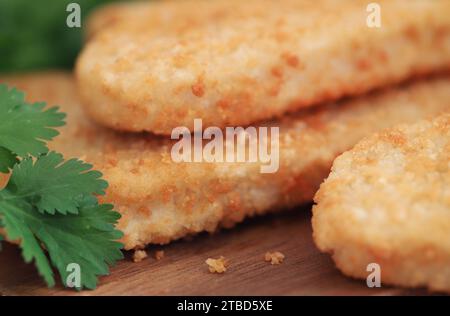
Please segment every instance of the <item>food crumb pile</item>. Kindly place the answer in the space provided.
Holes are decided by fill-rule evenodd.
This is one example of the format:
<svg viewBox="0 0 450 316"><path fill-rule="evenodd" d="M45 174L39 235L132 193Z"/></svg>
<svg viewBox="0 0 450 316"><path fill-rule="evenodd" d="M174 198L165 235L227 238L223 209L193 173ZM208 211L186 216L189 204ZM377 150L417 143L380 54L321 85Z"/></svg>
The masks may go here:
<svg viewBox="0 0 450 316"><path fill-rule="evenodd" d="M213 273L224 273L227 269L227 267L229 264L228 260L225 257L221 256L218 259L208 258L205 262L208 266L210 272Z"/></svg>
<svg viewBox="0 0 450 316"><path fill-rule="evenodd" d="M133 255L133 262L138 263L136 262L140 262L148 256L146 251L144 250L135 250L134 254Z"/></svg>
<svg viewBox="0 0 450 316"><path fill-rule="evenodd" d="M276 265L280 264L284 261L285 255L282 253L277 251L275 252L268 252L266 253L264 258L266 262L270 262L272 265Z"/></svg>

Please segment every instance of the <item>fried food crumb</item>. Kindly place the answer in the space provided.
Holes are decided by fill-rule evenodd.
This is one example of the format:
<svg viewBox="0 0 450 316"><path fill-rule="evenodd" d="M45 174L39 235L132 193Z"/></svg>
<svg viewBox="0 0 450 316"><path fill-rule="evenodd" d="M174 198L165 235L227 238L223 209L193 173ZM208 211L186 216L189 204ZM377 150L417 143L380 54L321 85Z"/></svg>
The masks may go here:
<svg viewBox="0 0 450 316"><path fill-rule="evenodd" d="M164 258L165 254L163 250L159 250L155 252L155 259L159 261L160 260Z"/></svg>
<svg viewBox="0 0 450 316"><path fill-rule="evenodd" d="M266 262L270 262L273 265L277 265L281 264L284 260L285 256L283 253L277 251L275 252L266 252L265 256L265 260Z"/></svg>
<svg viewBox="0 0 450 316"><path fill-rule="evenodd" d="M208 266L210 272L213 273L224 273L227 269L227 267L229 264L228 260L225 257L221 256L218 259L208 258L205 262Z"/></svg>
<svg viewBox="0 0 450 316"><path fill-rule="evenodd" d="M138 263L136 262L140 262L148 256L146 251L144 250L135 250L134 254L133 255L133 262Z"/></svg>

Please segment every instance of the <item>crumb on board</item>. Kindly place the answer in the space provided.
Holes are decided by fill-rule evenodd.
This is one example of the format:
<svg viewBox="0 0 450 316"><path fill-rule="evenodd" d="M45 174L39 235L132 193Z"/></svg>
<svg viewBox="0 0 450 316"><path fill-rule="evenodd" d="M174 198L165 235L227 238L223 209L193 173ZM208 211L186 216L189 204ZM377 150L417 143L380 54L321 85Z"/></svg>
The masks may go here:
<svg viewBox="0 0 450 316"><path fill-rule="evenodd" d="M225 257L221 256L217 259L209 258L205 261L208 266L210 272L213 273L224 273L227 269L227 267L229 264L228 260Z"/></svg>
<svg viewBox="0 0 450 316"><path fill-rule="evenodd" d="M278 251L274 251L276 252L266 252L265 256L265 260L266 262L270 262L272 265L276 265L280 264L284 261L285 255L282 253Z"/></svg>
<svg viewBox="0 0 450 316"><path fill-rule="evenodd" d="M140 262L148 256L146 251L144 250L135 250L134 254L133 255L133 262L138 263L136 262Z"/></svg>
<svg viewBox="0 0 450 316"><path fill-rule="evenodd" d="M164 258L165 254L163 250L157 250L155 253L155 258L156 260L160 260Z"/></svg>

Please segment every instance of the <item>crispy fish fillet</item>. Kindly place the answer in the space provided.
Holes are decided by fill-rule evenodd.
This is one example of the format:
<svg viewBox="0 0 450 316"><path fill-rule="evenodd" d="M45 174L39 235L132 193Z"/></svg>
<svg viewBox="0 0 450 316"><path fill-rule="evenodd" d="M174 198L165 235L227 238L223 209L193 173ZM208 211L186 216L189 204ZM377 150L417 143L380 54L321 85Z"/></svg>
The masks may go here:
<svg viewBox="0 0 450 316"><path fill-rule="evenodd" d="M50 144L52 149L63 152L66 157L81 157L103 172L105 179L110 183L105 200L113 203L122 216L118 226L125 234L123 239L126 249L140 248L149 243L163 244L182 237L204 231L213 232L219 227L230 227L247 217L288 208L311 201L320 184L328 174L334 158L357 143L362 138L376 131L401 122L410 122L426 117L433 116L450 109L450 78L436 79L382 92L344 103L332 104L284 117L280 120L259 126L279 126L280 164L277 173L260 173L260 163L175 163L171 158L171 149L173 142L166 137L158 137L148 134L124 134L93 125L83 114L72 77L64 74L37 74L23 77L5 79L8 83L26 91L32 100L46 100L50 105L59 104L68 115L68 125L61 129L62 135Z"/></svg>
<svg viewBox="0 0 450 316"><path fill-rule="evenodd" d="M185 0L132 4L110 7L102 14L93 15L91 37L78 60L76 70L81 97L89 115L98 122L115 129L133 131L151 131L158 134L169 134L177 126L193 127L193 118L202 118L205 126L241 126L279 116L284 113L346 96L359 94L380 86L396 83L412 76L450 68L450 0L381 0L382 28L369 28L366 23L366 0L343 1L339 0L230 0L202 1Z"/></svg>
<svg viewBox="0 0 450 316"><path fill-rule="evenodd" d="M366 270L368 263L379 263L381 270L381 283L414 287L426 286L433 290L450 292L450 113L432 120L392 128L363 140L356 146L336 159L333 165L333 171L315 196L316 205L313 209L313 221L314 237L317 245L322 251L331 252L338 268L346 275L359 278L365 278L370 274Z"/></svg>

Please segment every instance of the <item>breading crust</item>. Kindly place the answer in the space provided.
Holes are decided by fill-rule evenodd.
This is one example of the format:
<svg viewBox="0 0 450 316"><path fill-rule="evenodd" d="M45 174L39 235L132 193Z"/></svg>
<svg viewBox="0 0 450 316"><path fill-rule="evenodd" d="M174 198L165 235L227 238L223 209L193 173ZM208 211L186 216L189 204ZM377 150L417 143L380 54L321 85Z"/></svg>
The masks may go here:
<svg viewBox="0 0 450 316"><path fill-rule="evenodd" d="M428 121L424 121L411 125L403 125L381 132L362 141L351 150L343 154L334 161L331 174L321 186L314 199L317 204L313 208L313 230L316 244L323 251L332 253L336 265L344 274L358 278L365 278L370 274L366 270L368 263L379 263L381 270L381 283L413 287L426 286L433 290L450 292L450 242L449 238L450 226L450 111L449 114Z"/></svg>
<svg viewBox="0 0 450 316"><path fill-rule="evenodd" d="M194 118L202 118L205 125L222 127L246 125L341 97L360 94L385 85L397 83L411 77L450 68L450 2L446 0L425 1L381 0L382 28L369 28L366 23L366 0L280 0L231 0L201 1L184 0L133 4L111 7L103 14L99 13L93 17L90 24L99 25L78 59L76 73L83 103L91 117L102 124L119 130L138 131L144 130L167 135L177 126L192 127Z"/></svg>
<svg viewBox="0 0 450 316"><path fill-rule="evenodd" d="M288 208L311 201L322 180L328 175L332 162L336 156L350 148L363 137L383 128L402 122L410 122L422 118L435 115L450 108L450 79L437 79L383 92L351 101L328 105L288 116L266 124L280 126L280 167L277 173L261 175L259 163L173 163L170 154L172 142L166 138L145 134L123 134L94 125L83 115L72 77L65 74L36 74L30 76L4 79L9 83L27 91L29 99L47 101L50 105L59 104L68 115L68 125L61 129L62 135L52 142L51 148L64 153L66 157L80 157L92 163L103 172L110 185L105 200L113 203L123 216L118 226L126 234L123 239L126 249L141 248L150 243L163 244L182 237L204 231L213 232L219 227L230 227L247 217Z"/></svg>

